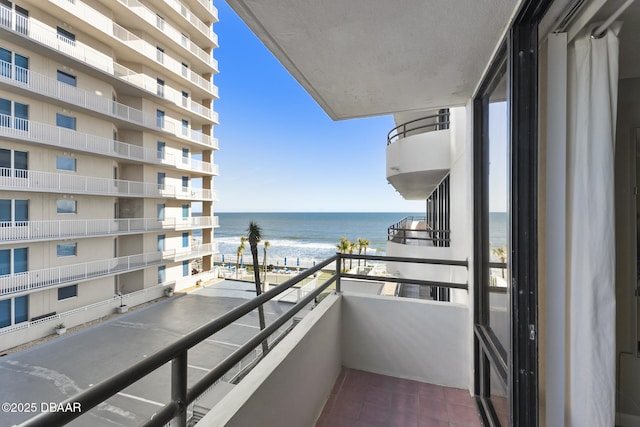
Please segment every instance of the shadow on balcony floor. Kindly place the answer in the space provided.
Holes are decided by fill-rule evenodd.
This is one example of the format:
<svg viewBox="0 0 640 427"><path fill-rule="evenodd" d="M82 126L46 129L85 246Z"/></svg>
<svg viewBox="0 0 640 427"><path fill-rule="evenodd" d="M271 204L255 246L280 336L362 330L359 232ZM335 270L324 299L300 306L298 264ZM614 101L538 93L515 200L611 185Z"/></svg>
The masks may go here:
<svg viewBox="0 0 640 427"><path fill-rule="evenodd" d="M446 387L415 381L391 377L352 369L343 368L326 403L322 413L315 427L389 426L408 427L463 427L482 426L474 401L467 390Z"/></svg>

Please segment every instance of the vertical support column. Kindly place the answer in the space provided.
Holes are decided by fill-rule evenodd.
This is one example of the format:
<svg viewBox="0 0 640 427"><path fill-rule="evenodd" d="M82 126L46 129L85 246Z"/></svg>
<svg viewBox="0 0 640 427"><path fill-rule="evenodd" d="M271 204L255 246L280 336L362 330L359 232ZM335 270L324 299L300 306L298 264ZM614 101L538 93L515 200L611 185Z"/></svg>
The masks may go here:
<svg viewBox="0 0 640 427"><path fill-rule="evenodd" d="M173 420L173 425L177 427L187 427L187 421L186 403L187 395L187 352L185 349L179 356L172 360L171 371L171 400L176 403L179 409L178 413Z"/></svg>
<svg viewBox="0 0 640 427"><path fill-rule="evenodd" d="M336 261L336 272L337 276L336 283L336 292L339 293L341 292L341 263L342 259L341 254L338 254L338 257Z"/></svg>

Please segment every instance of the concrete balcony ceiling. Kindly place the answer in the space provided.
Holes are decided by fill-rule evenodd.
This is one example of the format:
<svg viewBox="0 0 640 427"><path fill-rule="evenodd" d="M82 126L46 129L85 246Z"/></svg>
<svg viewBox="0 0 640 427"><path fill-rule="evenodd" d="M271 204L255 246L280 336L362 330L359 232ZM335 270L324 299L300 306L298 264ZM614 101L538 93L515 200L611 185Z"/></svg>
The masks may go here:
<svg viewBox="0 0 640 427"><path fill-rule="evenodd" d="M363 0L298 1L294 0L228 0L229 4L277 58L333 119L339 119L386 114L403 111L462 105L471 97L519 2L515 0L452 0L446 1L418 0L374 2Z"/></svg>

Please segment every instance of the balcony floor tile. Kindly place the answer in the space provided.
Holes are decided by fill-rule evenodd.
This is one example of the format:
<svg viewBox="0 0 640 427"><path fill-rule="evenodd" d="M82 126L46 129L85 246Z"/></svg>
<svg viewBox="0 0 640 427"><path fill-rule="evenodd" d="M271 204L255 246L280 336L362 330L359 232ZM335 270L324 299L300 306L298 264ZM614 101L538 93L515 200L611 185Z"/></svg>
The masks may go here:
<svg viewBox="0 0 640 427"><path fill-rule="evenodd" d="M316 426L321 427L347 426L351 427L368 426L390 427L394 426L411 427L469 427L482 425L474 401L468 391L382 375L351 369L343 368L334 386Z"/></svg>

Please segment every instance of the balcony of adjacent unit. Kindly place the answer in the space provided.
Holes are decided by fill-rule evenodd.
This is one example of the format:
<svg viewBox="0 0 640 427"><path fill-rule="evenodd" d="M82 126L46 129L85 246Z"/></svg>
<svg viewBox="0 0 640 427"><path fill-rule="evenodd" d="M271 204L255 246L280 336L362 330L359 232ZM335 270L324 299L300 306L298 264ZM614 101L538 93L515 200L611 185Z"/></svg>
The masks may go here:
<svg viewBox="0 0 640 427"><path fill-rule="evenodd" d="M141 46L150 45L140 37L127 30L105 15L80 0L74 0L72 4L67 0L48 0L52 3L62 8L82 21L82 25L89 25L105 33L109 38L114 36L122 42L130 44L136 41L136 50ZM130 21L132 12L158 29L162 26L166 35L162 37L178 37L171 42L172 44L180 40L181 33L170 26L163 20L157 21L157 15L134 0L119 0L119 2L128 8L128 16L124 14L124 21ZM194 69L206 73L216 73L218 65L214 57L195 45L185 49L191 53L196 62L192 62ZM166 62L161 62L166 67L174 70L180 70L175 65L181 63L168 57ZM206 88L205 83L195 79L192 82ZM146 50L140 52L154 58ZM139 27L139 22L133 22L133 27Z"/></svg>
<svg viewBox="0 0 640 427"><path fill-rule="evenodd" d="M144 425L252 426L461 425L480 426L480 419L470 392L473 369L471 315L468 305L400 298L380 294L386 283L402 279L386 276L363 276L340 271L344 260L363 260L378 265L387 261L388 257L348 255L339 254L219 316L140 361L77 395L62 397L82 403L82 414L42 414L24 425L29 426L70 423L75 417L79 423L102 402L110 403L129 386L142 390L152 377L162 378L164 396L154 408L144 407L137 414ZM256 310L260 306L279 313L277 318L266 317L266 323L232 351L210 361L205 370L192 370L191 364L200 350L199 343L231 333L229 327L238 322L258 324ZM462 281L449 280L444 285L467 292L467 261L443 261L460 268ZM285 305L276 301L304 280L312 280L295 299ZM436 260L404 259L404 262L440 262ZM317 277L321 269L326 273Z"/></svg>
<svg viewBox="0 0 640 427"><path fill-rule="evenodd" d="M110 118L114 118L125 124L132 124L155 130L159 130L182 136L173 123L165 123L163 127L158 126L158 122L155 116L84 89L56 80L39 73L18 66L5 61L0 61L0 83L9 86L18 93L23 92L31 96L39 96L54 100L71 107L79 107L94 115L104 115ZM160 87L156 80L156 92L158 96L207 120L217 123L218 117L217 113L212 110L188 97L184 97L184 93L164 84ZM194 140L209 146L213 142L209 139L197 135ZM146 78L151 82L151 77ZM217 145L211 148L217 149Z"/></svg>
<svg viewBox="0 0 640 427"><path fill-rule="evenodd" d="M445 109L438 112L425 115L415 119L409 115L396 115L396 121L410 117L412 119L403 122L389 132L386 153L386 172L389 183L407 200L425 200L449 172L451 165L450 143L451 135L449 128L449 110Z"/></svg>
<svg viewBox="0 0 640 427"><path fill-rule="evenodd" d="M213 57L211 52L207 52L199 46L185 34L166 21L161 15L151 10L137 0L119 0L112 8L116 14L124 16L132 14L132 12L150 25L155 38L164 42L168 45L172 44L191 53L194 60L199 60L211 67L217 68L217 63ZM209 31L214 35L205 41L207 47L211 49L217 48L217 38L211 29ZM119 3L122 7L122 14L119 10L115 10ZM58 2L67 0L54 0ZM75 0L77 5L79 0Z"/></svg>
<svg viewBox="0 0 640 427"><path fill-rule="evenodd" d="M0 136L10 140L40 144L81 152L101 155L138 162L163 165L173 168L190 171L195 174L206 175L218 175L219 171L218 165L196 159L192 156L176 155L163 151L159 151L111 139L83 133L74 130L0 114Z"/></svg>
<svg viewBox="0 0 640 427"><path fill-rule="evenodd" d="M104 196L127 197L164 198L181 200L208 201L214 200L215 194L212 190L192 187L177 186L106 178L20 169L0 168L0 189L14 191L41 192L63 194L82 194Z"/></svg>
<svg viewBox="0 0 640 427"><path fill-rule="evenodd" d="M145 253L81 263L27 271L0 276L0 295L29 292L50 287L54 287L68 283L77 283L98 278L139 270L149 267L212 254L217 251L217 244L212 243L201 245L188 248Z"/></svg>
<svg viewBox="0 0 640 427"><path fill-rule="evenodd" d="M198 39L202 43L212 42L218 45L218 36L213 32L212 28L213 23L218 22L218 11L211 0L197 0L197 3L191 2L190 4L197 6L198 10L192 10L179 0L165 0L156 2L154 6L161 12L173 16L177 19L181 19L191 27L197 31L191 32L191 36ZM203 21L200 17L206 17L207 15L210 19L212 24L208 24Z"/></svg>
<svg viewBox="0 0 640 427"><path fill-rule="evenodd" d="M134 218L100 219L54 220L14 221L0 221L0 245L7 244L33 242L46 240L86 238L115 235L137 234L150 232L188 230L219 227L218 217L207 217L173 218L162 220L155 218Z"/></svg>
<svg viewBox="0 0 640 427"><path fill-rule="evenodd" d="M113 78L113 84L122 86L119 90L128 91L139 90L139 96L147 96L151 93L156 96L157 82L142 71L135 71L117 62L112 55L101 51L75 38L71 38L63 33L36 20L32 17L26 17L17 13L4 5L0 5L0 29L6 38L18 44L23 44L32 50L45 54L49 51L60 56L59 61L64 63L70 59L76 60L78 65L86 72L101 78ZM164 70L169 64L173 72L177 73L192 91L201 93L203 98L209 97L213 98L217 97L217 88L209 81L176 60L163 55L163 59L167 58L167 64L161 64ZM102 37L107 45L111 45L116 38L113 34L115 30L113 22L102 15L97 14L95 18L89 21L93 26L99 26L101 31L95 32L91 36ZM139 58L137 47L132 47L119 39L127 49L127 53L134 58ZM154 47L153 56L149 58L149 63L155 67L159 65ZM126 38L128 31L118 31L121 37ZM137 36L131 35L133 41L138 40Z"/></svg>

